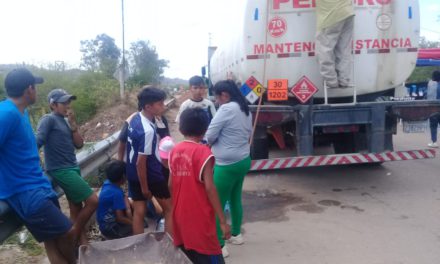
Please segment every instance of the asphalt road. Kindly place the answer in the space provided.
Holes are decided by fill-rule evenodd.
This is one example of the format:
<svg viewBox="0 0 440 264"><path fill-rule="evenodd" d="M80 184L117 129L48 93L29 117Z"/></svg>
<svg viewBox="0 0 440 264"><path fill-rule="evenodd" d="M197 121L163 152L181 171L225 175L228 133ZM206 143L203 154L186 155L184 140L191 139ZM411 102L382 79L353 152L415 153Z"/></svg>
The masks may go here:
<svg viewBox="0 0 440 264"><path fill-rule="evenodd" d="M335 264L386 264L440 264L440 157L434 159L423 160L391 162L378 166L355 166L325 167L283 170L248 174L244 186L244 219L243 232L246 242L241 246L228 245L231 256L226 259L226 263L258 263ZM406 150L426 148L429 138L428 132L423 134L402 134L401 129L395 139L395 150Z"/></svg>

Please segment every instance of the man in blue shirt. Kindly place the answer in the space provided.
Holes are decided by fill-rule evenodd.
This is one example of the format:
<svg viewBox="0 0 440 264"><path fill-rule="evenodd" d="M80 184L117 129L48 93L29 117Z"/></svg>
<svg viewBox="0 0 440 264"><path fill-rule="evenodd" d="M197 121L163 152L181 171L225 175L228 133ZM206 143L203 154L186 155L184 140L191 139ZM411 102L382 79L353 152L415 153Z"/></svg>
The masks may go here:
<svg viewBox="0 0 440 264"><path fill-rule="evenodd" d="M5 77L5 87L8 98L0 103L0 198L6 202L20 218L38 242L44 242L47 254L51 263L75 263L74 249L76 232L70 221L60 210L56 193L52 190L50 182L45 176L40 166L40 161L34 134L28 116L27 107L35 103L36 99L36 84L42 84L44 79L33 76L28 69L20 68L12 71Z"/></svg>

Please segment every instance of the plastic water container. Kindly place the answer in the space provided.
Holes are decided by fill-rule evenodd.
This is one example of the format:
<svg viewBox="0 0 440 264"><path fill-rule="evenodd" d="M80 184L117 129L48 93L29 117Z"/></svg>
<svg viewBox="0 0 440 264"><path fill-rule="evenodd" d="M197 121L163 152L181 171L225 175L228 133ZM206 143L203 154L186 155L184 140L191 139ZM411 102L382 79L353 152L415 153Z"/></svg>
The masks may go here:
<svg viewBox="0 0 440 264"><path fill-rule="evenodd" d="M225 205L224 210L226 212L230 212L230 203L228 200Z"/></svg>
<svg viewBox="0 0 440 264"><path fill-rule="evenodd" d="M156 228L156 231L159 232L164 232L165 228L165 220L166 219L162 218L158 221Z"/></svg>

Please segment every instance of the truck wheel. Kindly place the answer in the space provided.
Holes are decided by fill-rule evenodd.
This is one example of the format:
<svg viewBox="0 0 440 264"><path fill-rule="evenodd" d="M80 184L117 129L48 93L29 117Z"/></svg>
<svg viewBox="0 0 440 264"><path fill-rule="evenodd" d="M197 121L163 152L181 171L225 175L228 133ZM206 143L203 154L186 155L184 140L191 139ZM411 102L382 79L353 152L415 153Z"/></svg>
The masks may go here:
<svg viewBox="0 0 440 264"><path fill-rule="evenodd" d="M266 138L255 138L253 141L253 143L250 150L251 158L253 160L264 159L268 159L269 155L268 139Z"/></svg>

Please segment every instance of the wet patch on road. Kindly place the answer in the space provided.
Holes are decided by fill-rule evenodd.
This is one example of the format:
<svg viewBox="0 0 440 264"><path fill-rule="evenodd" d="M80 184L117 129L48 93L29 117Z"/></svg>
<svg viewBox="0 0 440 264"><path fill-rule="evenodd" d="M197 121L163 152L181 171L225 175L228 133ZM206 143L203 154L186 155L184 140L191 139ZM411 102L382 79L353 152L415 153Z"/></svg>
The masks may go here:
<svg viewBox="0 0 440 264"><path fill-rule="evenodd" d="M325 209L314 204L301 204L303 205L299 205L292 208L293 211L300 211L310 213L322 213L324 210Z"/></svg>
<svg viewBox="0 0 440 264"><path fill-rule="evenodd" d="M322 200L318 202L318 204L329 207L332 206L340 206L341 204L341 202L333 200Z"/></svg>
<svg viewBox="0 0 440 264"><path fill-rule="evenodd" d="M339 208L343 209L347 209L352 210L358 213L364 212L365 210L360 208L356 206L344 205L343 205Z"/></svg>
<svg viewBox="0 0 440 264"><path fill-rule="evenodd" d="M350 187L346 188L343 189L341 188L336 188L332 189L333 192L337 192L348 191L354 191L358 190L358 188Z"/></svg>
<svg viewBox="0 0 440 264"><path fill-rule="evenodd" d="M356 206L348 205L344 205L340 202L335 200L322 200L317 203L320 205L328 207L339 207L344 210L345 209L352 210L358 213L364 212L365 210L360 208Z"/></svg>
<svg viewBox="0 0 440 264"><path fill-rule="evenodd" d="M259 191L244 191L242 195L243 201L243 222L247 223L252 222L264 221L273 222L287 221L289 219L286 215L287 209L286 207L293 204L303 204L304 202L303 198L294 195L290 193L280 193L276 191L272 190L261 190Z"/></svg>

